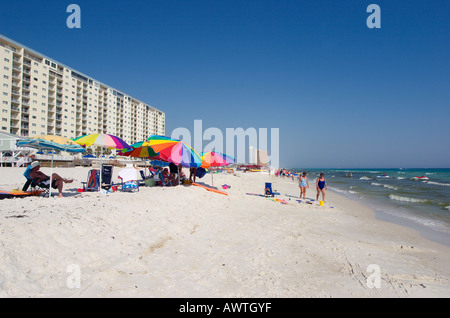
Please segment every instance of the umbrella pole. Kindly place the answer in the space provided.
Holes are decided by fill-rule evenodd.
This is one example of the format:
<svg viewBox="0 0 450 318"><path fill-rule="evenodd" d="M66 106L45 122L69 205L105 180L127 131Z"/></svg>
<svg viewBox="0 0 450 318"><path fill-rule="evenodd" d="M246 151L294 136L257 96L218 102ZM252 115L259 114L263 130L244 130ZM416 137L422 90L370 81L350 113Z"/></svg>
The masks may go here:
<svg viewBox="0 0 450 318"><path fill-rule="evenodd" d="M102 176L103 160L103 147L101 147L101 159L100 174L100 179L99 177L100 181L99 190L100 192L102 188Z"/></svg>
<svg viewBox="0 0 450 318"><path fill-rule="evenodd" d="M53 162L54 154L52 150L51 166L50 175L49 195L49 198L51 198L52 187L53 181Z"/></svg>
<svg viewBox="0 0 450 318"><path fill-rule="evenodd" d="M147 164L147 158L143 159L145 160L145 164L144 175L144 179L146 179L147 175L147 167L146 162Z"/></svg>

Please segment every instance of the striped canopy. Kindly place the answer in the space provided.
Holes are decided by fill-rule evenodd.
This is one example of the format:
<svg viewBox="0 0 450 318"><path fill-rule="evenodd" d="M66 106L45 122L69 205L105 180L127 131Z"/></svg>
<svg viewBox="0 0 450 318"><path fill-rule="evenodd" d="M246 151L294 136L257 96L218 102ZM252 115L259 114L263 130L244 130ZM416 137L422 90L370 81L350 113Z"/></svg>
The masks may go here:
<svg viewBox="0 0 450 318"><path fill-rule="evenodd" d="M235 162L235 159L230 156L227 155L219 152L212 151L210 152L202 153L202 163L201 167L206 168L211 167L226 166Z"/></svg>
<svg viewBox="0 0 450 318"><path fill-rule="evenodd" d="M77 144L82 145L88 147L93 145L95 146L106 147L112 149L119 149L130 148L130 146L120 138L116 136L108 134L90 134L73 139Z"/></svg>
<svg viewBox="0 0 450 318"><path fill-rule="evenodd" d="M158 156L164 161L171 162L177 165L181 164L182 166L187 168L194 167L200 167L202 163L201 156L192 148L188 145L183 142L182 141L163 136L158 136L154 135L149 137L147 141L151 147Z"/></svg>
<svg viewBox="0 0 450 318"><path fill-rule="evenodd" d="M156 152L153 149L148 141L142 141L131 145L129 149L123 149L121 153L118 155L125 156L141 158L148 158L152 159L159 160L160 158Z"/></svg>

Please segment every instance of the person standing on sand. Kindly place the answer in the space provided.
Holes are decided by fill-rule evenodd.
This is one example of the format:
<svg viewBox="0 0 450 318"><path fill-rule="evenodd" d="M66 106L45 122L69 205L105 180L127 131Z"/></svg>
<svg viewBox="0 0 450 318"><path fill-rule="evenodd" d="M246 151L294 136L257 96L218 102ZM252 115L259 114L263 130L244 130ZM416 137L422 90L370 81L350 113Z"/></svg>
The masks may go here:
<svg viewBox="0 0 450 318"><path fill-rule="evenodd" d="M191 167L190 170L190 174L189 179L190 181L195 183L196 182L196 178L197 168L195 167Z"/></svg>
<svg viewBox="0 0 450 318"><path fill-rule="evenodd" d="M326 181L324 177L324 173L321 173L319 178L317 179L316 184L317 191L316 202L319 198L320 193L322 193L322 201L325 201L325 189L327 189L327 186Z"/></svg>
<svg viewBox="0 0 450 318"><path fill-rule="evenodd" d="M309 188L309 184L307 176L306 177L307 173L305 172L303 172L303 174L299 179L300 194L300 198L301 198L303 194L303 199L305 199L306 193L306 188Z"/></svg>
<svg viewBox="0 0 450 318"><path fill-rule="evenodd" d="M179 169L178 170L178 166L171 162L169 165L170 177L171 182L172 180L172 184L173 186L177 185Z"/></svg>

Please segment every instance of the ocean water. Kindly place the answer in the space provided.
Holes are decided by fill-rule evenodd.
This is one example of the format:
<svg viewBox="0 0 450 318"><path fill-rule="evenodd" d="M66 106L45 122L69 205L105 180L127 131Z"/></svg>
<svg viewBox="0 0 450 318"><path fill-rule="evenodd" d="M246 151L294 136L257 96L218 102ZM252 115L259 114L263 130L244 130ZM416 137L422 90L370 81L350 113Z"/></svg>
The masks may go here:
<svg viewBox="0 0 450 318"><path fill-rule="evenodd" d="M322 169L305 169L311 182L317 178L320 172L324 173L329 189L345 195L352 199L358 200L370 207L374 208L379 218L416 228L429 238L450 246L450 169ZM428 180L419 180L415 177L427 176ZM299 168L295 171L304 171Z"/></svg>

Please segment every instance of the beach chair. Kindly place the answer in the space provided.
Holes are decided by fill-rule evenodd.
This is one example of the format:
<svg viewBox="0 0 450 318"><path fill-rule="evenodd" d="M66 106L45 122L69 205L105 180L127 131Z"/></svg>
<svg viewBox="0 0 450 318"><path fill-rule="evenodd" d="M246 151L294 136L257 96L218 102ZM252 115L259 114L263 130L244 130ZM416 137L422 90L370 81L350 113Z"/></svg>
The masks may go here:
<svg viewBox="0 0 450 318"><path fill-rule="evenodd" d="M30 175L31 169L31 165L29 165L26 169L23 175L24 175L27 180L22 189L23 192L26 192L31 186L32 195L36 195L36 196L41 194L46 197L50 196L49 195L49 186L44 184L39 184L32 179L31 179Z"/></svg>
<svg viewBox="0 0 450 318"><path fill-rule="evenodd" d="M99 191L100 177L100 170L96 169L93 169L88 172L87 182L82 182L84 191Z"/></svg>
<svg viewBox="0 0 450 318"><path fill-rule="evenodd" d="M269 196L274 197L275 194L272 189L272 183L265 183L265 196L267 197Z"/></svg>
<svg viewBox="0 0 450 318"><path fill-rule="evenodd" d="M101 188L109 190L109 188L114 184L112 183L113 167L115 166L111 165L104 164L102 165L101 176Z"/></svg>
<svg viewBox="0 0 450 318"><path fill-rule="evenodd" d="M172 186L172 182L168 179L164 178L164 177L161 170L157 170L159 171L156 171L154 177L154 181L156 181L157 185L162 186Z"/></svg>
<svg viewBox="0 0 450 318"><path fill-rule="evenodd" d="M123 192L130 192L139 191L139 181L138 170L134 168L125 168L120 171L118 177L121 179L122 183L122 187L121 187Z"/></svg>
<svg viewBox="0 0 450 318"><path fill-rule="evenodd" d="M156 168L150 167L148 169L150 173L150 176L147 178L153 178L155 174L155 172L158 170L154 169Z"/></svg>
<svg viewBox="0 0 450 318"><path fill-rule="evenodd" d="M84 191L100 191L100 179L101 181L101 188L109 190L113 184L112 181L113 165L102 165L101 170L97 169L93 169L88 172L87 182L82 182L83 187Z"/></svg>

